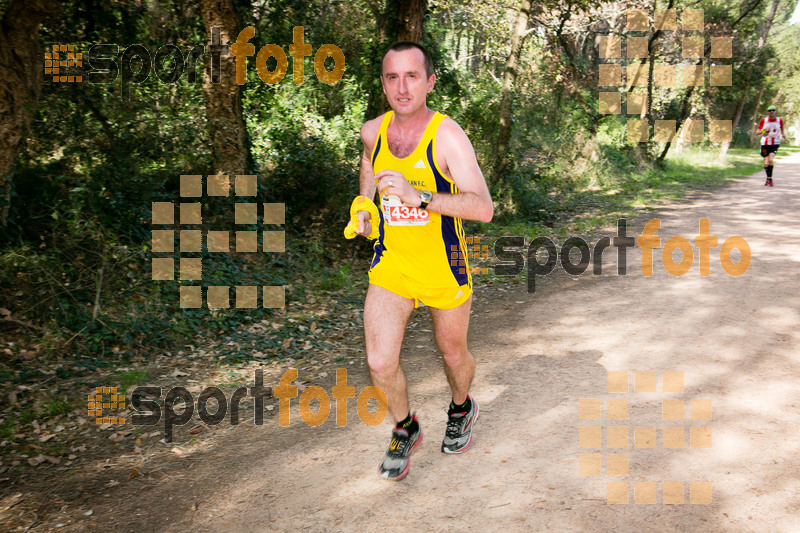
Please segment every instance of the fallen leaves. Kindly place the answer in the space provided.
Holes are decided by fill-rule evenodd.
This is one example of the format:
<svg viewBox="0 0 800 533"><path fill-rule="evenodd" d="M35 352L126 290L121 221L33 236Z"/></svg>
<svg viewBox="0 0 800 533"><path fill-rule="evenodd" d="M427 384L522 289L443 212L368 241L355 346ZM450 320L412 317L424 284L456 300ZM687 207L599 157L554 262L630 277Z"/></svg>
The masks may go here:
<svg viewBox="0 0 800 533"><path fill-rule="evenodd" d="M37 466L45 462L48 462L52 464L60 464L60 459L49 455L40 455L36 457L28 459L28 463L32 466Z"/></svg>

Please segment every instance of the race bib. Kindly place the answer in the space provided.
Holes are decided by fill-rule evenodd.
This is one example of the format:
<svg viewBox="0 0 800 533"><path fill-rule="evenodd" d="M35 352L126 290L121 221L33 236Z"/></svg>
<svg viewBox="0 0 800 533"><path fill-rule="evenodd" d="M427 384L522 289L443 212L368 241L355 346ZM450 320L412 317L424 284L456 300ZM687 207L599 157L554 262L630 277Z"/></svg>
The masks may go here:
<svg viewBox="0 0 800 533"><path fill-rule="evenodd" d="M394 194L389 196L381 196L381 207L385 223L391 226L425 226L430 220L430 215L428 211L420 208L406 205Z"/></svg>

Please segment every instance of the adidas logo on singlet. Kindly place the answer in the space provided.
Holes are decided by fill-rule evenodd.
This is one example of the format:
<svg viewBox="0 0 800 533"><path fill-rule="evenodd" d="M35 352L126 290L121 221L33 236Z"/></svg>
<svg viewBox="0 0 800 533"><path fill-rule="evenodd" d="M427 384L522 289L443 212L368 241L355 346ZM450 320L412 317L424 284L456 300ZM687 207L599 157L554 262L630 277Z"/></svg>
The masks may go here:
<svg viewBox="0 0 800 533"><path fill-rule="evenodd" d="M460 289L454 298L455 299L459 298L459 297L463 296L463 293Z"/></svg>
<svg viewBox="0 0 800 533"><path fill-rule="evenodd" d="M423 160L421 158L414 166L414 168L418 168L423 169L427 168Z"/></svg>

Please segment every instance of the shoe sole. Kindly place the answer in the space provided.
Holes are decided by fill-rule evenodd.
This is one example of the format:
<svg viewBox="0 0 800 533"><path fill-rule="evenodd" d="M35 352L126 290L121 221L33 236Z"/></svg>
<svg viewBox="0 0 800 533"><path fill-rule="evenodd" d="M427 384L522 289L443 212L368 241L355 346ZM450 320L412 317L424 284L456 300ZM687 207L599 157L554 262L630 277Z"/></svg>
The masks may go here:
<svg viewBox="0 0 800 533"><path fill-rule="evenodd" d="M379 476L384 479L392 481L401 481L407 476L410 469L410 459L417 449L421 444L423 439L423 435L424 434L420 433L420 437L412 447L411 451L409 453L409 459L405 468L399 475L393 478L383 475L380 470L380 464L378 470Z"/></svg>
<svg viewBox="0 0 800 533"><path fill-rule="evenodd" d="M467 443L462 447L456 450L448 450L442 445L442 452L448 454L460 454L466 452L470 448L472 440L472 429L470 431L470 437ZM478 419L480 410L479 405L475 401L475 414L471 424L471 427L473 428Z"/></svg>

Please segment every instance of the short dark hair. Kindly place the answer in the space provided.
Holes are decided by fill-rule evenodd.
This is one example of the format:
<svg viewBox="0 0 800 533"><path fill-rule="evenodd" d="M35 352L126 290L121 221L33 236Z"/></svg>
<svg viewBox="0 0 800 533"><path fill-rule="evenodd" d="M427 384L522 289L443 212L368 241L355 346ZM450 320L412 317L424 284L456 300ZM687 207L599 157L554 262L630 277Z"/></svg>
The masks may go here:
<svg viewBox="0 0 800 533"><path fill-rule="evenodd" d="M389 48L384 55L382 61L383 66L383 61L390 51L395 51L399 52L409 50L414 48L420 50L424 57L426 76L428 78L434 74L433 62L431 57L427 50L423 46L418 43L407 41L398 41Z"/></svg>

